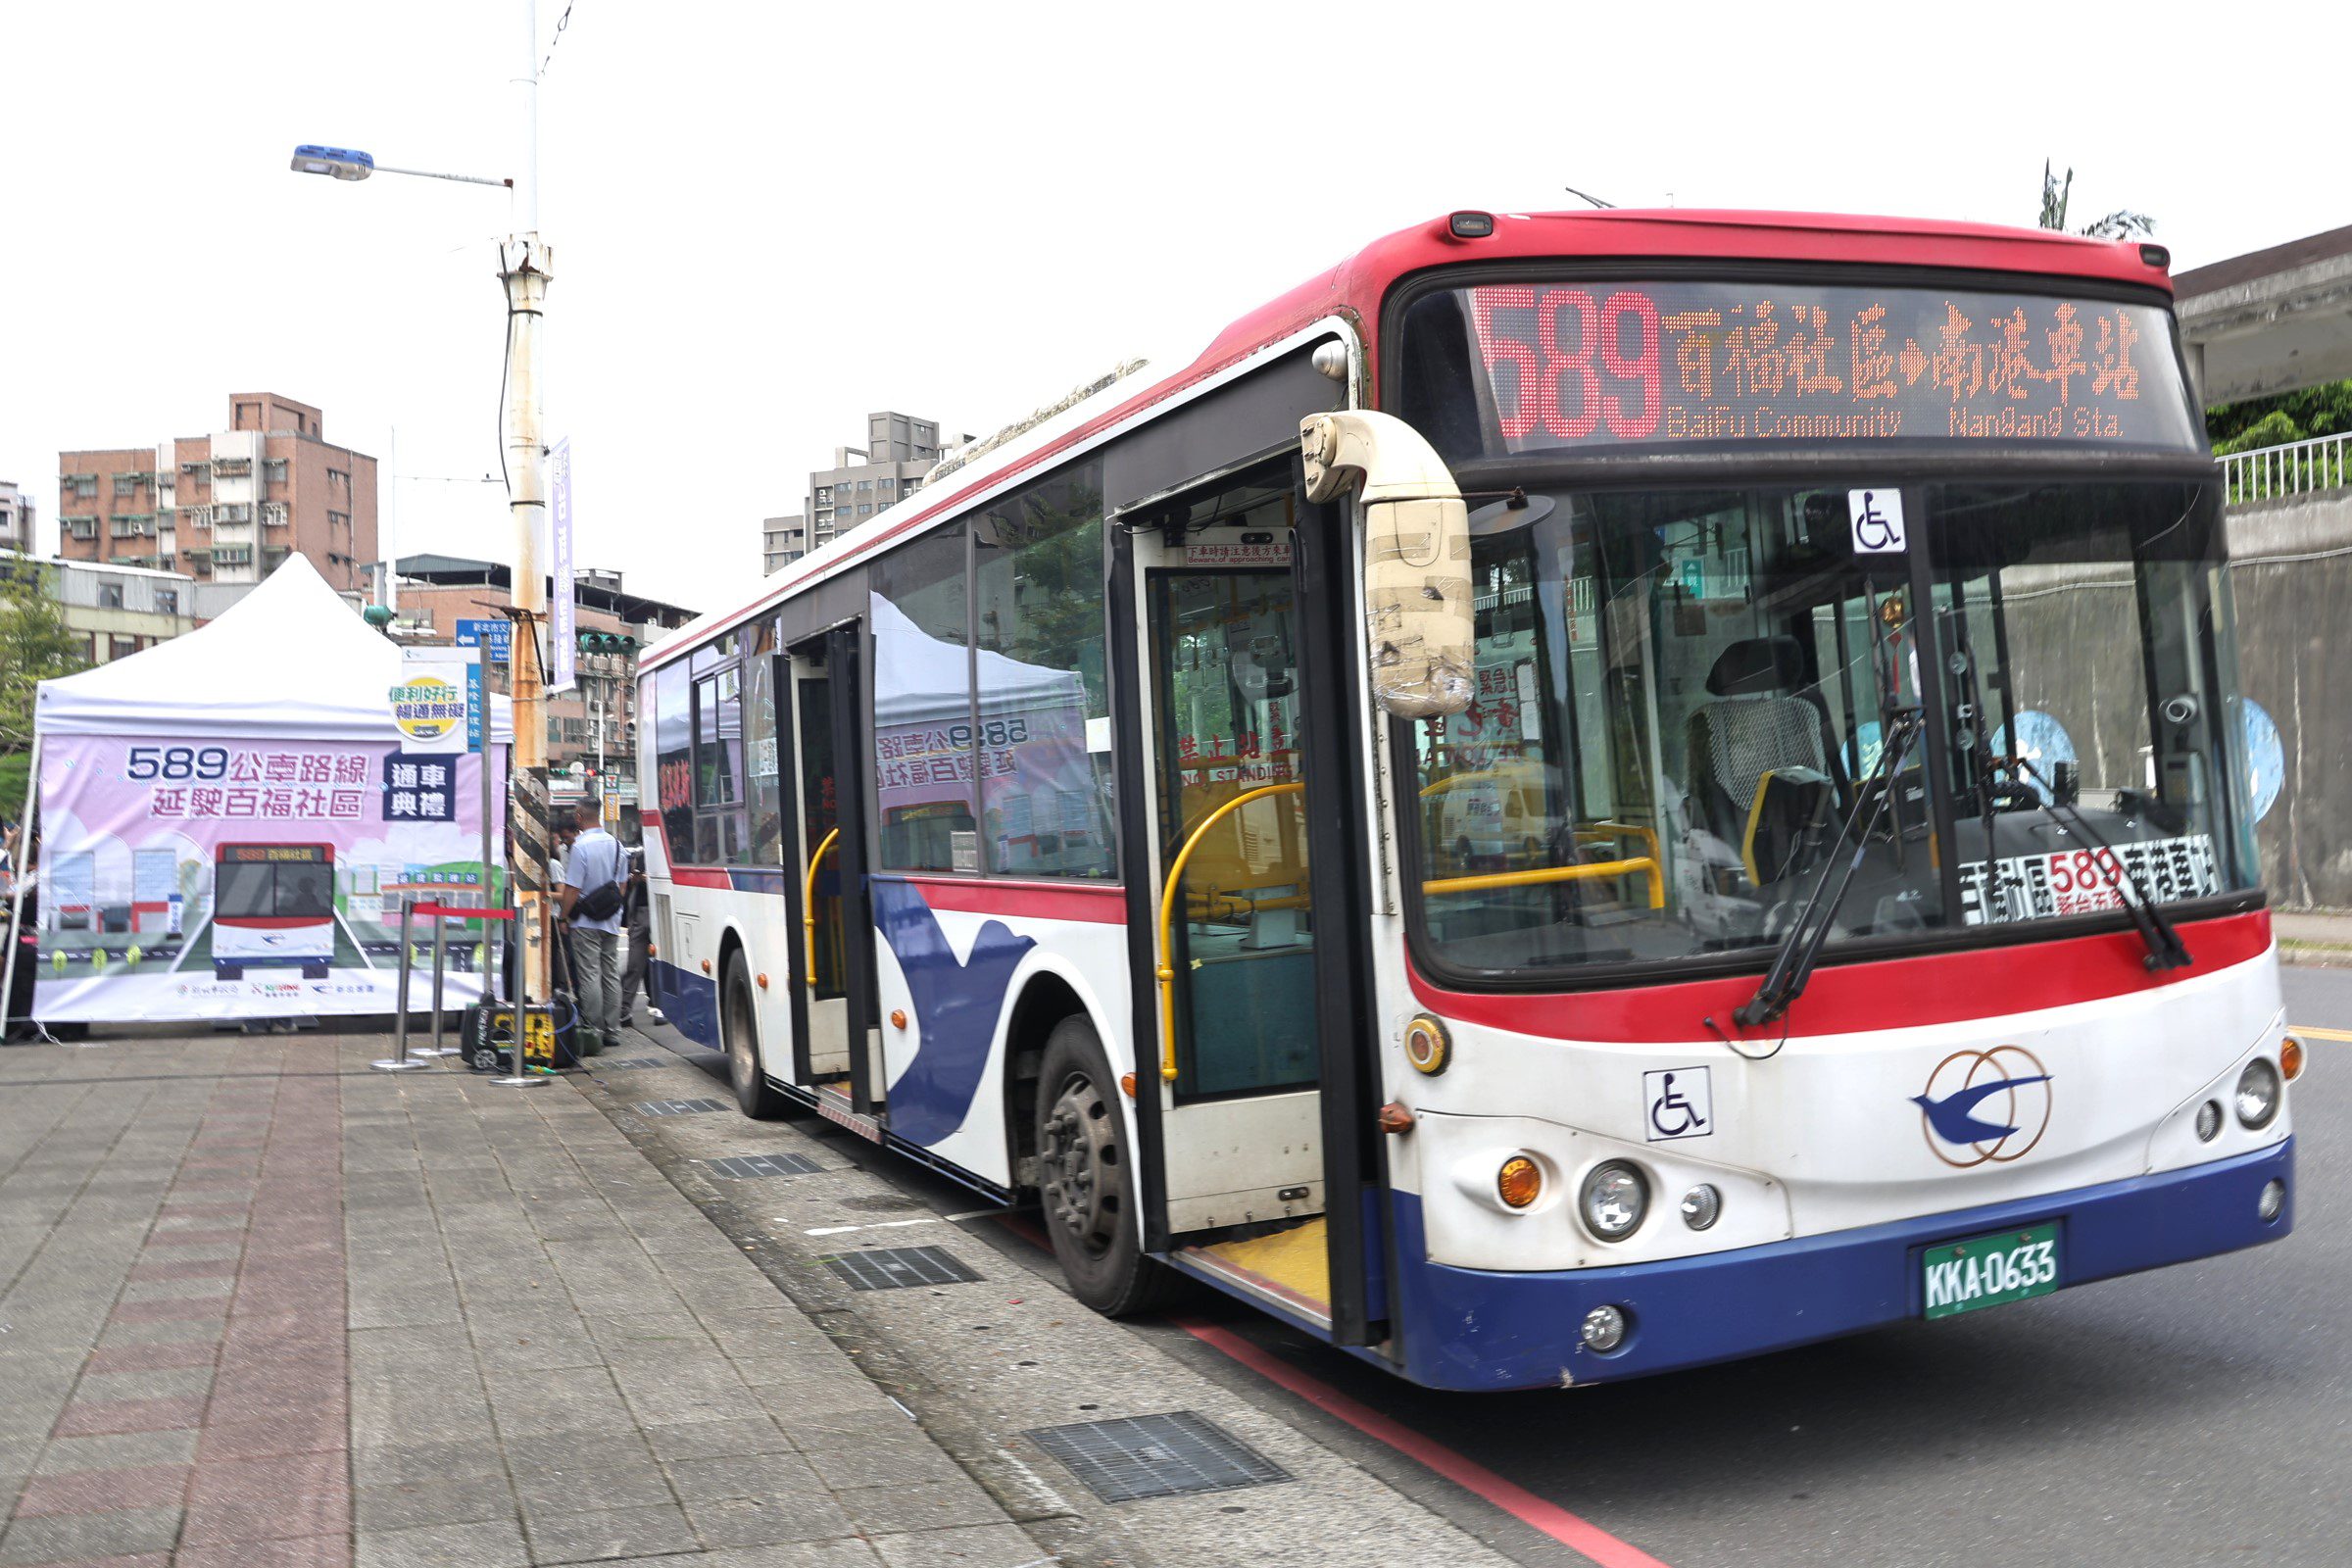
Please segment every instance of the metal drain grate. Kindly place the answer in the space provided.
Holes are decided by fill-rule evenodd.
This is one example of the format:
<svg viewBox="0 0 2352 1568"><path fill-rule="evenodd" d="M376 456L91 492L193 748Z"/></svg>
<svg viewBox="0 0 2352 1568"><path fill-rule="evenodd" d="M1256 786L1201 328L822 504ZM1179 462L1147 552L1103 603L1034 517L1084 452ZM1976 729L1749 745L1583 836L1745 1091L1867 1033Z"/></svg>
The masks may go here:
<svg viewBox="0 0 2352 1568"><path fill-rule="evenodd" d="M874 1250L832 1256L823 1260L855 1290L873 1291L979 1281L980 1277L950 1252L935 1247Z"/></svg>
<svg viewBox="0 0 2352 1568"><path fill-rule="evenodd" d="M640 1102L634 1108L641 1113L650 1116L665 1116L718 1111L727 1108L724 1102L711 1099L692 1099Z"/></svg>
<svg viewBox="0 0 2352 1568"><path fill-rule="evenodd" d="M1088 1422L1032 1430L1027 1434L1106 1502L1223 1491L1290 1481L1290 1474L1193 1411L1180 1411L1140 1417Z"/></svg>
<svg viewBox="0 0 2352 1568"><path fill-rule="evenodd" d="M599 1067L606 1070L620 1069L644 1069L660 1067L668 1064L662 1058L641 1057L598 1062Z"/></svg>
<svg viewBox="0 0 2352 1568"><path fill-rule="evenodd" d="M741 1180L814 1173L822 1169L816 1163L797 1153L780 1152L744 1156L729 1156L706 1162L714 1174L724 1178Z"/></svg>

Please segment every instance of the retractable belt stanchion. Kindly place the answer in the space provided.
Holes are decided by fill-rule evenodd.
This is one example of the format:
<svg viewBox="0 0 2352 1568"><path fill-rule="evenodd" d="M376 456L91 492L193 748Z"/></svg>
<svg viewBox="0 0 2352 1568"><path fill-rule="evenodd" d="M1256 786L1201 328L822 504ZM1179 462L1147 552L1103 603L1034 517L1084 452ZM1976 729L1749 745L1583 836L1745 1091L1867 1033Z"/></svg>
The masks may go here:
<svg viewBox="0 0 2352 1568"><path fill-rule="evenodd" d="M410 933L415 905L414 897L403 895L399 930L399 971L396 987L395 1034L396 1052L393 1057L374 1060L370 1064L375 1071L396 1072L418 1069L428 1065L424 1060L412 1058L408 1047L410 984L411 970Z"/></svg>
<svg viewBox="0 0 2352 1568"><path fill-rule="evenodd" d="M512 1076L492 1080L496 1084L517 1087L529 1087L545 1082L547 1078L530 1073L525 1061L526 1008L520 995L523 988L518 974L508 1004L513 1022L510 1037ZM516 947L520 945L520 914L518 906L510 890L508 902L500 916L510 922L511 940Z"/></svg>
<svg viewBox="0 0 2352 1568"><path fill-rule="evenodd" d="M428 1047L416 1049L416 1054L442 1058L459 1053L443 1044L448 919L455 911L436 904L431 908L434 930L431 995L431 1042Z"/></svg>

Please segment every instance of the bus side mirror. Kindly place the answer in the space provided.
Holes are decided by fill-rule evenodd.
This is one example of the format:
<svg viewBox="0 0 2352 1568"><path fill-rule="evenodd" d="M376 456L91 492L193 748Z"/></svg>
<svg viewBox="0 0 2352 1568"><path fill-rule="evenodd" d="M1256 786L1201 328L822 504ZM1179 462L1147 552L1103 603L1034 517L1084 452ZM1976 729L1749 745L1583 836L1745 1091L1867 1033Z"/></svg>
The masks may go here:
<svg viewBox="0 0 2352 1568"><path fill-rule="evenodd" d="M1390 714L1413 720L1462 712L1475 693L1471 554L1466 506L1449 471L1417 430L1394 416L1362 411L1308 416L1299 426L1308 501L1326 504L1358 485L1366 518L1364 589L1375 701Z"/></svg>

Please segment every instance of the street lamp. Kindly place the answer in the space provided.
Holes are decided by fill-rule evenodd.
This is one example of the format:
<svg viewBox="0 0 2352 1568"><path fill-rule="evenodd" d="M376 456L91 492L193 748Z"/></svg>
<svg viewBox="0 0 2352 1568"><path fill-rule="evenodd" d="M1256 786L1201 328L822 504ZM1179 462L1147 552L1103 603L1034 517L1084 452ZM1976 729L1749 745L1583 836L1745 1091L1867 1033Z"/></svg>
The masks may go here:
<svg viewBox="0 0 2352 1568"><path fill-rule="evenodd" d="M507 301L504 427L507 482L514 533L511 618L519 623L512 668L514 732L510 761L509 841L523 953L517 1002L536 1013L552 999L548 930L547 861L553 825L547 786L543 677L536 655L548 606L538 542L548 512L540 336L553 255L537 232L538 89L542 66L535 0L522 0L517 8L525 54L515 77L519 150L516 178L499 179L379 166L368 153L315 144L297 147L290 167L296 172L357 181L380 172L509 188L513 199L513 235L501 246L500 274ZM514 1059L515 1081L526 1081L519 1045Z"/></svg>
<svg viewBox="0 0 2352 1568"><path fill-rule="evenodd" d="M377 172L513 189L513 179L406 169L378 165L370 154L364 151L304 143L295 149L290 166L294 172L328 176L347 181L366 180Z"/></svg>

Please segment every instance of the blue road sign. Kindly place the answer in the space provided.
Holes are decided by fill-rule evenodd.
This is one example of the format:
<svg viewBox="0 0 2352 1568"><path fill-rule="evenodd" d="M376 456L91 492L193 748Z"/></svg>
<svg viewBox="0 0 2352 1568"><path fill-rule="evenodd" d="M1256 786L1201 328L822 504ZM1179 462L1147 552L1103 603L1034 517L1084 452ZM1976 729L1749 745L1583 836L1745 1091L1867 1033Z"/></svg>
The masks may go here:
<svg viewBox="0 0 2352 1568"><path fill-rule="evenodd" d="M457 647L482 647L485 660L496 662L510 662L512 623L504 618L462 618L457 621Z"/></svg>

